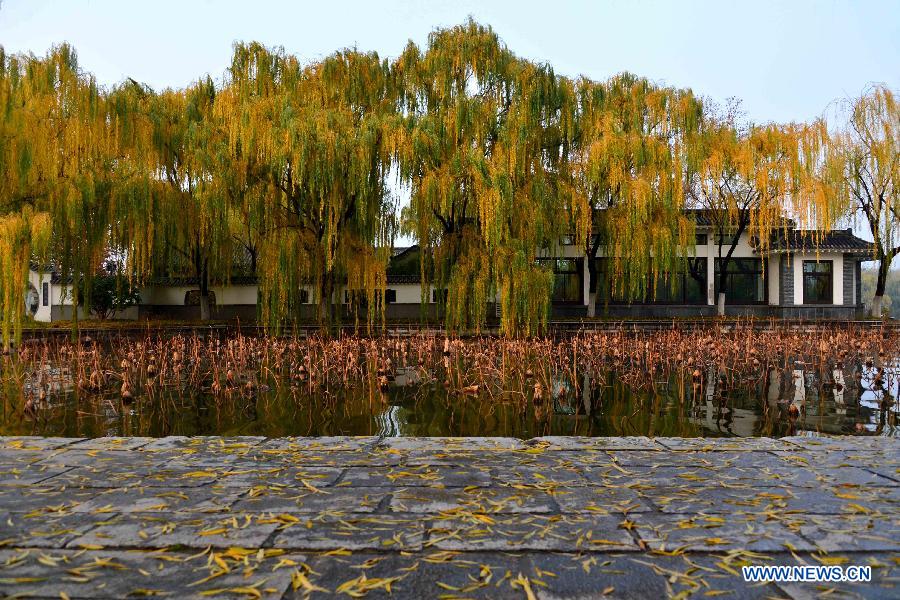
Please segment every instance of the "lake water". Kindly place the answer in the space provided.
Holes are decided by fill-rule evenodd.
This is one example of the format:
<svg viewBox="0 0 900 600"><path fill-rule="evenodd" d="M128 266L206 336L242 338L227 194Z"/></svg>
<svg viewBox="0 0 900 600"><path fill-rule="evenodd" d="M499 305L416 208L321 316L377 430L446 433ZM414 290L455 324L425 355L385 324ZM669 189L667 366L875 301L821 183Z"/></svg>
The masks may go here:
<svg viewBox="0 0 900 600"><path fill-rule="evenodd" d="M611 370L603 378L583 379L577 388L565 379L556 379L544 397L523 399L520 394L490 394L454 391L441 383L423 380L417 368L396 368L385 385L344 386L333 391L300 383L252 388L236 385L219 394L181 389L137 390L132 402L124 402L119 392L85 393L74 388L71 372L48 365L42 375L26 371L24 389L18 392L7 384L4 392L0 435L32 435L76 437L202 435L316 436L323 435L435 436L508 436L524 438L549 435L618 436L785 436L810 431L834 434L896 435L899 368L888 366L878 386L874 385L876 369L862 364L836 370L774 369L729 385L708 366L700 384L673 377L636 389ZM35 383L38 379L46 392L41 399ZM20 409L22 398L32 403L28 411Z"/></svg>

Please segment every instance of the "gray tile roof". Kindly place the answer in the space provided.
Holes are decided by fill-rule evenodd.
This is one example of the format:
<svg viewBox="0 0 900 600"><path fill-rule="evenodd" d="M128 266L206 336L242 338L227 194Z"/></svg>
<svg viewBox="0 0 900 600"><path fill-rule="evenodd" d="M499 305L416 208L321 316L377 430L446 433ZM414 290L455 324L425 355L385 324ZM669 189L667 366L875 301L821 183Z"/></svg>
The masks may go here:
<svg viewBox="0 0 900 600"><path fill-rule="evenodd" d="M874 255L874 244L854 235L851 229L830 231L816 230L798 230L780 231L774 234L769 247L769 251L774 253L794 251L825 252L840 252L864 255Z"/></svg>
<svg viewBox="0 0 900 600"><path fill-rule="evenodd" d="M420 275L402 274L393 274L387 273L387 285L414 284L421 284L421 279Z"/></svg>

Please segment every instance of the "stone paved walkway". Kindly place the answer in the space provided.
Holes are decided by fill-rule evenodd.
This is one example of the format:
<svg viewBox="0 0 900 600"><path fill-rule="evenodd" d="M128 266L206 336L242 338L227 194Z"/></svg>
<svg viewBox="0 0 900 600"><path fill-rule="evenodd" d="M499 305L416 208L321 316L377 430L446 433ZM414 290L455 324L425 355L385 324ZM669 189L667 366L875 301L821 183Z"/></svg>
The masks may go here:
<svg viewBox="0 0 900 600"><path fill-rule="evenodd" d="M900 441L884 438L691 439L603 438L541 438L525 441L503 438L110 438L90 440L51 438L0 438L0 597L83 598L168 597L297 598L335 593L351 597L444 598L659 598L668 596L708 598L900 597ZM739 574L744 564L872 565L872 583L796 584L747 584Z"/></svg>

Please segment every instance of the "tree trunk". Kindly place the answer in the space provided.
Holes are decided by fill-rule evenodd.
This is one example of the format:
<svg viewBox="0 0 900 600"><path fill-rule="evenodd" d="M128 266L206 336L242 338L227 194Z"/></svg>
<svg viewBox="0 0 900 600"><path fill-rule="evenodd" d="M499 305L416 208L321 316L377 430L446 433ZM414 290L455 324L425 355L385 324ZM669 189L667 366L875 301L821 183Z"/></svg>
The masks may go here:
<svg viewBox="0 0 900 600"><path fill-rule="evenodd" d="M203 258L199 250L195 250L194 257L195 268L199 283L199 291L200 317L201 321L208 321L210 317L209 278L209 273L207 259Z"/></svg>
<svg viewBox="0 0 900 600"><path fill-rule="evenodd" d="M587 316L591 318L596 316L597 291L598 281L596 258L597 251L599 243L592 243L589 237L585 259L587 261L589 285Z"/></svg>
<svg viewBox="0 0 900 600"><path fill-rule="evenodd" d="M876 288L871 307L871 316L874 318L882 318L882 311L883 297L885 293L886 283L891 263L891 259L883 255L880 258L876 284Z"/></svg>
<svg viewBox="0 0 900 600"><path fill-rule="evenodd" d="M210 318L210 305L209 286L207 274L205 269L201 269L200 284L200 295L199 301L200 307L200 317L201 321L208 321Z"/></svg>
<svg viewBox="0 0 900 600"><path fill-rule="evenodd" d="M718 275L718 291L716 299L717 311L718 316L725 316L725 301L726 297L728 280L727 273L731 259L731 255L733 251L733 246L724 259L720 259L720 271Z"/></svg>
<svg viewBox="0 0 900 600"><path fill-rule="evenodd" d="M201 292L200 299L200 317L201 321L208 321L210 318L210 305L208 291L205 293Z"/></svg>
<svg viewBox="0 0 900 600"><path fill-rule="evenodd" d="M318 310L318 320L320 328L324 331L329 332L332 322L332 311L334 284L332 270L325 270L322 276L320 287Z"/></svg>
<svg viewBox="0 0 900 600"><path fill-rule="evenodd" d="M876 294L873 298L871 305L871 316L874 318L881 318L882 316L883 293L879 295L880 294Z"/></svg>

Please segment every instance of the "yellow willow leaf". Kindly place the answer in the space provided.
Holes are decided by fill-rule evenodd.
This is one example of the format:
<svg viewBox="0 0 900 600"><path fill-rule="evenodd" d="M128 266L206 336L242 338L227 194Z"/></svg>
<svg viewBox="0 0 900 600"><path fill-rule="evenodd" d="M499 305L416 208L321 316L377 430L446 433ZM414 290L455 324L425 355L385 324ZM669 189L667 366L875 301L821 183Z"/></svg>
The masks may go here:
<svg viewBox="0 0 900 600"><path fill-rule="evenodd" d="M294 590L301 589L307 590L311 592L318 591L325 593L330 593L327 589L312 584L304 574L298 569L292 575L292 587Z"/></svg>
<svg viewBox="0 0 900 600"><path fill-rule="evenodd" d="M510 585L514 588L521 587L526 596L527 600L536 600L537 597L532 589L530 579L519 573L517 577L510 580Z"/></svg>
<svg viewBox="0 0 900 600"><path fill-rule="evenodd" d="M230 588L223 588L203 591L199 593L202 596L213 596L225 594L241 594L255 598L262 598L262 593L258 590L251 587L232 587Z"/></svg>
<svg viewBox="0 0 900 600"><path fill-rule="evenodd" d="M225 527L216 528L205 530L197 531L197 535L201 537L205 536L218 535L225 533L228 531Z"/></svg>
<svg viewBox="0 0 900 600"><path fill-rule="evenodd" d="M615 541L604 539L591 539L591 543L597 545L620 545L623 543Z"/></svg>
<svg viewBox="0 0 900 600"><path fill-rule="evenodd" d="M850 560L846 557L836 556L826 556L815 554L815 553L811 555L814 559L822 564L832 566L846 564Z"/></svg>

